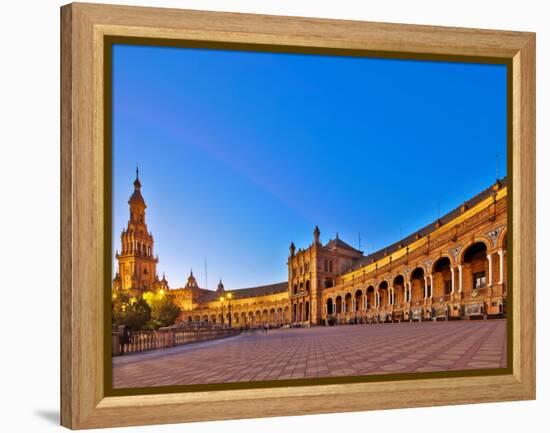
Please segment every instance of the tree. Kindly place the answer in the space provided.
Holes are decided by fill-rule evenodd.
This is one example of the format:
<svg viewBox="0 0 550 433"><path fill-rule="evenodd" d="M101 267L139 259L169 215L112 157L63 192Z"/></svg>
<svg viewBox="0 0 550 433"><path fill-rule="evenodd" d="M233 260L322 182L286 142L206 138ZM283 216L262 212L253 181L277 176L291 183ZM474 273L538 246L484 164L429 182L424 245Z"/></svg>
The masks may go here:
<svg viewBox="0 0 550 433"><path fill-rule="evenodd" d="M115 326L124 325L129 326L131 330L136 331L142 330L151 319L151 308L147 302L142 298L138 299L131 297L126 293L119 293L113 296L112 307L112 321Z"/></svg>
<svg viewBox="0 0 550 433"><path fill-rule="evenodd" d="M156 329L167 326L173 325L181 313L181 309L179 307L174 301L173 296L162 291L157 292L146 292L143 297L151 308L151 318L148 324L149 329Z"/></svg>

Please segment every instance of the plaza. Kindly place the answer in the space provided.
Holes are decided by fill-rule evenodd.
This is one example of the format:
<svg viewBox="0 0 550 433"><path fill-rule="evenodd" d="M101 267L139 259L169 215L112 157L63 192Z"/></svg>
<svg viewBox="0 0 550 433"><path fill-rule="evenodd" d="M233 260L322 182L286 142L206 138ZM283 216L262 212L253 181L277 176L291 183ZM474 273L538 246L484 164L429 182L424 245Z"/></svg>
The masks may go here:
<svg viewBox="0 0 550 433"><path fill-rule="evenodd" d="M506 319L487 320L471 320L411 323L407 322L372 325L326 326L269 330L267 334L257 330L230 338L113 358L113 388L119 388L276 380L439 371L506 368Z"/></svg>

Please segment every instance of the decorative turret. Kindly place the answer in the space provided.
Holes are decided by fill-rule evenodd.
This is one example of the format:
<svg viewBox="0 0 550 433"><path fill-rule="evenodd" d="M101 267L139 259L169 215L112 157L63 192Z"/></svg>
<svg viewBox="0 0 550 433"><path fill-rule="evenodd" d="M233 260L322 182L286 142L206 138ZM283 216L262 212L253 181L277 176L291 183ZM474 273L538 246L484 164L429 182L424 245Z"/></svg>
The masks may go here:
<svg viewBox="0 0 550 433"><path fill-rule="evenodd" d="M169 290L168 280L167 282L165 275L165 274L163 271L163 276L159 283L160 285L161 290Z"/></svg>
<svg viewBox="0 0 550 433"><path fill-rule="evenodd" d="M314 244L319 244L320 242L320 231L317 225L316 225L313 233L314 239Z"/></svg>
<svg viewBox="0 0 550 433"><path fill-rule="evenodd" d="M197 281L196 283L196 278L194 277L192 269L191 268L190 274L187 280L187 282L185 288L198 288Z"/></svg>
<svg viewBox="0 0 550 433"><path fill-rule="evenodd" d="M134 191L130 198L128 202L132 208L133 206L144 209L146 208L146 205L142 195L141 194L141 184L139 180L139 170L140 169L136 168L136 178L133 183L134 187Z"/></svg>
<svg viewBox="0 0 550 433"><path fill-rule="evenodd" d="M289 248L290 252L290 256L293 257L294 257L296 249L295 245L292 241Z"/></svg>
<svg viewBox="0 0 550 433"><path fill-rule="evenodd" d="M222 295L225 292L224 285L222 282L222 279L220 278L219 284L218 284L216 292L218 295Z"/></svg>

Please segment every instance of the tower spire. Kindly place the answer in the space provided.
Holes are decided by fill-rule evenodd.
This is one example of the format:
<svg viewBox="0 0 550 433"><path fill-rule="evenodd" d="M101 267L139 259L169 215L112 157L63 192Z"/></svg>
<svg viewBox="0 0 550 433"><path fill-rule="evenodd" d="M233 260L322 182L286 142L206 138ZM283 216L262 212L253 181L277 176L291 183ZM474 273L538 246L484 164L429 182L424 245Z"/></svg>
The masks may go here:
<svg viewBox="0 0 550 433"><path fill-rule="evenodd" d="M317 225L316 225L313 233L314 239L314 243L317 244L319 243L320 233L320 231Z"/></svg>
<svg viewBox="0 0 550 433"><path fill-rule="evenodd" d="M139 191L140 187L141 189L141 184L139 178L139 168L136 164L136 178L134 182L134 185L135 189Z"/></svg>

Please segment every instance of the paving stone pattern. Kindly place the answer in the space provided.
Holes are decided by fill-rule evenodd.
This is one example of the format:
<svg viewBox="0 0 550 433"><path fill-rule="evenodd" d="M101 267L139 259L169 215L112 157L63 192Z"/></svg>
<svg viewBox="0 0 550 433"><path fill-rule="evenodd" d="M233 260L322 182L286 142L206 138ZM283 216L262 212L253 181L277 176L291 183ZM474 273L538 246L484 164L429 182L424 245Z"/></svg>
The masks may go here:
<svg viewBox="0 0 550 433"><path fill-rule="evenodd" d="M506 367L506 320L491 320L487 321L461 321L357 325L271 330L266 334L260 333L242 334L236 337L151 352L113 358L113 386L117 388L216 383L380 374L391 373L425 372Z"/></svg>

